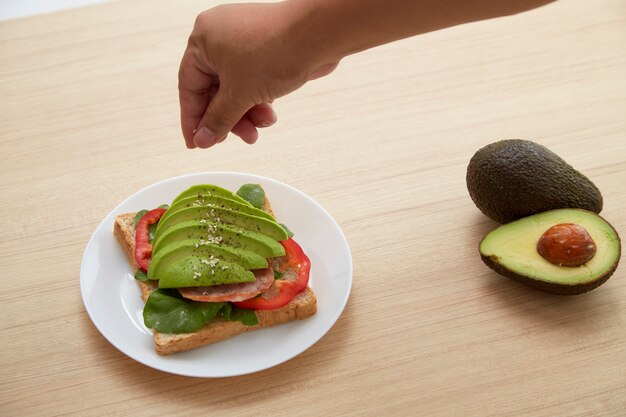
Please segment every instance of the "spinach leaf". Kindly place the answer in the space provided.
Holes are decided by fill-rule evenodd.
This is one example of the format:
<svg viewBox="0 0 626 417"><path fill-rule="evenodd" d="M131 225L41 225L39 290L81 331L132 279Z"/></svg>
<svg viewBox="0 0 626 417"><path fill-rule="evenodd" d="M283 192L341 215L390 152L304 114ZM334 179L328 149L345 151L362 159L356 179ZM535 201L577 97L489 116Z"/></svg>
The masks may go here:
<svg viewBox="0 0 626 417"><path fill-rule="evenodd" d="M164 333L191 333L197 331L214 318L223 307L225 303L209 303L186 300L175 290L170 290L160 289L153 292L149 297L143 311L143 315L146 326Z"/></svg>
<svg viewBox="0 0 626 417"><path fill-rule="evenodd" d="M237 192L237 195L247 201L253 206L257 208L262 208L264 203L265 197L265 193L263 189L260 185L256 184L245 184L241 186Z"/></svg>
<svg viewBox="0 0 626 417"><path fill-rule="evenodd" d="M281 277L285 274L282 272L277 270L273 270L274 274L274 279L278 279L283 278Z"/></svg>
<svg viewBox="0 0 626 417"><path fill-rule="evenodd" d="M150 280L145 272L144 272L140 269L139 268L135 274L134 278L142 282L149 282Z"/></svg>
<svg viewBox="0 0 626 417"><path fill-rule="evenodd" d="M135 217L134 222L135 229L136 229L140 220L145 214L149 212L149 210L143 209L138 212Z"/></svg>
<svg viewBox="0 0 626 417"><path fill-rule="evenodd" d="M226 303L222 311L222 315L226 320L231 321L238 321L247 326L257 325L259 322L254 310L244 309L236 307L230 303Z"/></svg>

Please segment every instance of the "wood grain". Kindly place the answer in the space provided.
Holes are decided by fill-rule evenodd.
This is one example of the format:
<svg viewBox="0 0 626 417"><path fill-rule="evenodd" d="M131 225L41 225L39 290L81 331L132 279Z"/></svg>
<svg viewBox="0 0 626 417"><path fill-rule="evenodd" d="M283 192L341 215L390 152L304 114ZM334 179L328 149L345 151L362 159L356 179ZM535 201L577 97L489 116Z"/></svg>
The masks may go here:
<svg viewBox="0 0 626 417"><path fill-rule="evenodd" d="M0 261L4 289L0 294L0 370L0 414L13 416L70 415L313 415L617 416L626 411L626 273L623 265L602 288L578 297L562 297L539 293L494 274L481 263L476 249L481 236L496 226L474 207L465 188L465 167L476 149L495 140L516 137L536 140L553 150L599 185L605 200L604 216L626 237L626 9L622 0L566 0L517 16L457 27L383 46L345 59L335 73L277 101L278 125L264 131L258 144L250 147L233 138L208 151L186 151L179 129L176 78L178 63L195 16L213 2L122 0L90 7L0 23L0 229ZM119 202L142 187L173 175L212 170L244 171L272 177L295 186L319 201L336 219L349 239L355 266L353 291L345 312L330 332L304 354L267 371L235 378L204 380L169 375L143 366L120 353L99 334L85 312L79 292L79 268L86 243L100 220Z"/></svg>

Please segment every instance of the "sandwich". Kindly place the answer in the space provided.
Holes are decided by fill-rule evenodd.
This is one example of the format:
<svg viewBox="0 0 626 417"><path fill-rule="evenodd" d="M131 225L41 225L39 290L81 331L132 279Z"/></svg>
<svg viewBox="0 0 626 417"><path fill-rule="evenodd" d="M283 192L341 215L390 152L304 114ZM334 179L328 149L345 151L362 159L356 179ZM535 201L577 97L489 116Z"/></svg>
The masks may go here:
<svg viewBox="0 0 626 417"><path fill-rule="evenodd" d="M316 313L316 298L308 284L310 268L310 261L287 227L277 222L265 192L258 184L246 184L235 193L212 184L194 185L180 194L168 205L138 212L117 215L114 224L114 235L121 246L132 269L144 304L143 317L145 325L153 330L155 352L165 355L188 350L228 339L248 331L253 331L309 317Z"/></svg>

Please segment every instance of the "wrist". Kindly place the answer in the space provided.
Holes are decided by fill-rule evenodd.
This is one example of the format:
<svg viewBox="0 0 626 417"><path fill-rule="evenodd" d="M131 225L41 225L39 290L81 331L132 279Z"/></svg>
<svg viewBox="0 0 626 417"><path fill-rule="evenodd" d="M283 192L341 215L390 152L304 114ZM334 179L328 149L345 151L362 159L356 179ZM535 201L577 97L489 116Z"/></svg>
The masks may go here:
<svg viewBox="0 0 626 417"><path fill-rule="evenodd" d="M328 68L334 66L343 58L351 53L357 52L349 40L342 35L342 30L338 23L338 17L324 1L295 0L286 0L280 3L280 12L282 20L286 22L283 37L289 44L289 49L293 58L310 72L310 79L316 78L316 73L320 73L320 68Z"/></svg>

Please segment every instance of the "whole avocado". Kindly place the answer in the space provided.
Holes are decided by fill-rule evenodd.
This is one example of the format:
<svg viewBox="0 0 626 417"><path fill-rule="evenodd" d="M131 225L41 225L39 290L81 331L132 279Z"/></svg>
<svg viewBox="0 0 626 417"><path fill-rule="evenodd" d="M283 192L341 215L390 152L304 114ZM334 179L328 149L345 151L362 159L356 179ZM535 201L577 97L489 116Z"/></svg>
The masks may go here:
<svg viewBox="0 0 626 417"><path fill-rule="evenodd" d="M587 178L546 147L532 141L519 139L508 139L492 143L478 150L471 159L467 168L466 180L469 193L476 206L488 217L500 223L505 223L548 210L567 208L578 208L598 213L602 210L603 198L598 188Z"/></svg>

